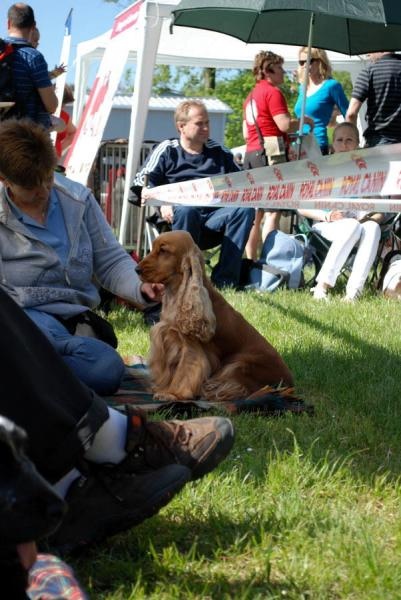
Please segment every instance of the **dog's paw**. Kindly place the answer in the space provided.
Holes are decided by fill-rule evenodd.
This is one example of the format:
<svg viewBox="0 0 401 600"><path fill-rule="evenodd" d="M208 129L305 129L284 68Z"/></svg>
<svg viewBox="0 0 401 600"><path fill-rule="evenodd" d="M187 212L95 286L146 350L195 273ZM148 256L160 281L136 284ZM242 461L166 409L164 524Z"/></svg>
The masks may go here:
<svg viewBox="0 0 401 600"><path fill-rule="evenodd" d="M153 396L154 400L160 401L163 402L176 402L182 400L175 395L167 392L155 392Z"/></svg>

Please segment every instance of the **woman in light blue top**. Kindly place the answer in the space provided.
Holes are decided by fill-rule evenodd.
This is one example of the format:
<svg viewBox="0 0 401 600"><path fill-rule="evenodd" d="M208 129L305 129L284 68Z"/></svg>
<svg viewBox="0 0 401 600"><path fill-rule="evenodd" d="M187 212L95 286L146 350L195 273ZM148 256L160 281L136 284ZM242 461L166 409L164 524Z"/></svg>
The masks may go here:
<svg viewBox="0 0 401 600"><path fill-rule="evenodd" d="M337 107L341 114L345 117L349 102L340 83L332 78L332 69L327 54L324 50L316 48L311 48L311 58L306 95L305 114L314 119L314 128L313 132L317 140L323 155L328 153L329 145L327 133L327 127L332 117L333 111ZM307 48L304 47L299 50L299 63L300 67L298 72L300 83L304 80L307 57ZM294 109L296 116L300 118L303 96L302 84L299 89L299 94Z"/></svg>

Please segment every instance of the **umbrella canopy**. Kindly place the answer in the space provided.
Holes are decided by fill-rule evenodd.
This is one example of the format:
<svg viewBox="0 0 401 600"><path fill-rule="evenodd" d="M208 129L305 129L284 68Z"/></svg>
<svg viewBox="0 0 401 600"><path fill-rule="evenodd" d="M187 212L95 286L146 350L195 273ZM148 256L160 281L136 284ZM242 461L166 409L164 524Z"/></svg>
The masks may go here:
<svg viewBox="0 0 401 600"><path fill-rule="evenodd" d="M401 50L401 0L224 0L182 0L173 12L173 24L211 30L230 35L248 43L273 43L304 46L306 42L312 14L314 19L313 28L313 46L350 55L360 54L377 51Z"/></svg>

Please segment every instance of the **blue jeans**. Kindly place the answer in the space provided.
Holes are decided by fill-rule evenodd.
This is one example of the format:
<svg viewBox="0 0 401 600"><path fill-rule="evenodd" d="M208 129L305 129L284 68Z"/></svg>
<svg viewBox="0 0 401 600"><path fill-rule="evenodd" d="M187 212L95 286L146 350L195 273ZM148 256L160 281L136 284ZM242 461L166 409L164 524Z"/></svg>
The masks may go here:
<svg viewBox="0 0 401 600"><path fill-rule="evenodd" d="M120 356L112 347L98 339L94 338L70 334L61 322L53 316L47 313L33 309L24 309L26 313L46 336L64 361L81 381L100 395L108 395L114 393L120 385L125 369L124 364Z"/></svg>
<svg viewBox="0 0 401 600"><path fill-rule="evenodd" d="M185 230L191 234L196 244L203 250L211 248L221 244L220 256L217 264L213 269L211 278L216 287L238 286L239 282L242 256L255 218L255 210L251 208L211 208L207 207L197 208L185 206L174 206L174 213L173 230Z"/></svg>

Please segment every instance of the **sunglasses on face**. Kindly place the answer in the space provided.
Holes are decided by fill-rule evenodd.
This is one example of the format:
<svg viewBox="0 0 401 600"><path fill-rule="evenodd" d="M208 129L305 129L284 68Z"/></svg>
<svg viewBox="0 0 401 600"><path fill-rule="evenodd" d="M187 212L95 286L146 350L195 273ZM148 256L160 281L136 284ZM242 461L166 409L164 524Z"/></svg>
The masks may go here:
<svg viewBox="0 0 401 600"><path fill-rule="evenodd" d="M307 60L300 60L298 61L300 66L304 66L307 62ZM313 58L310 59L310 64L314 63L317 59Z"/></svg>

